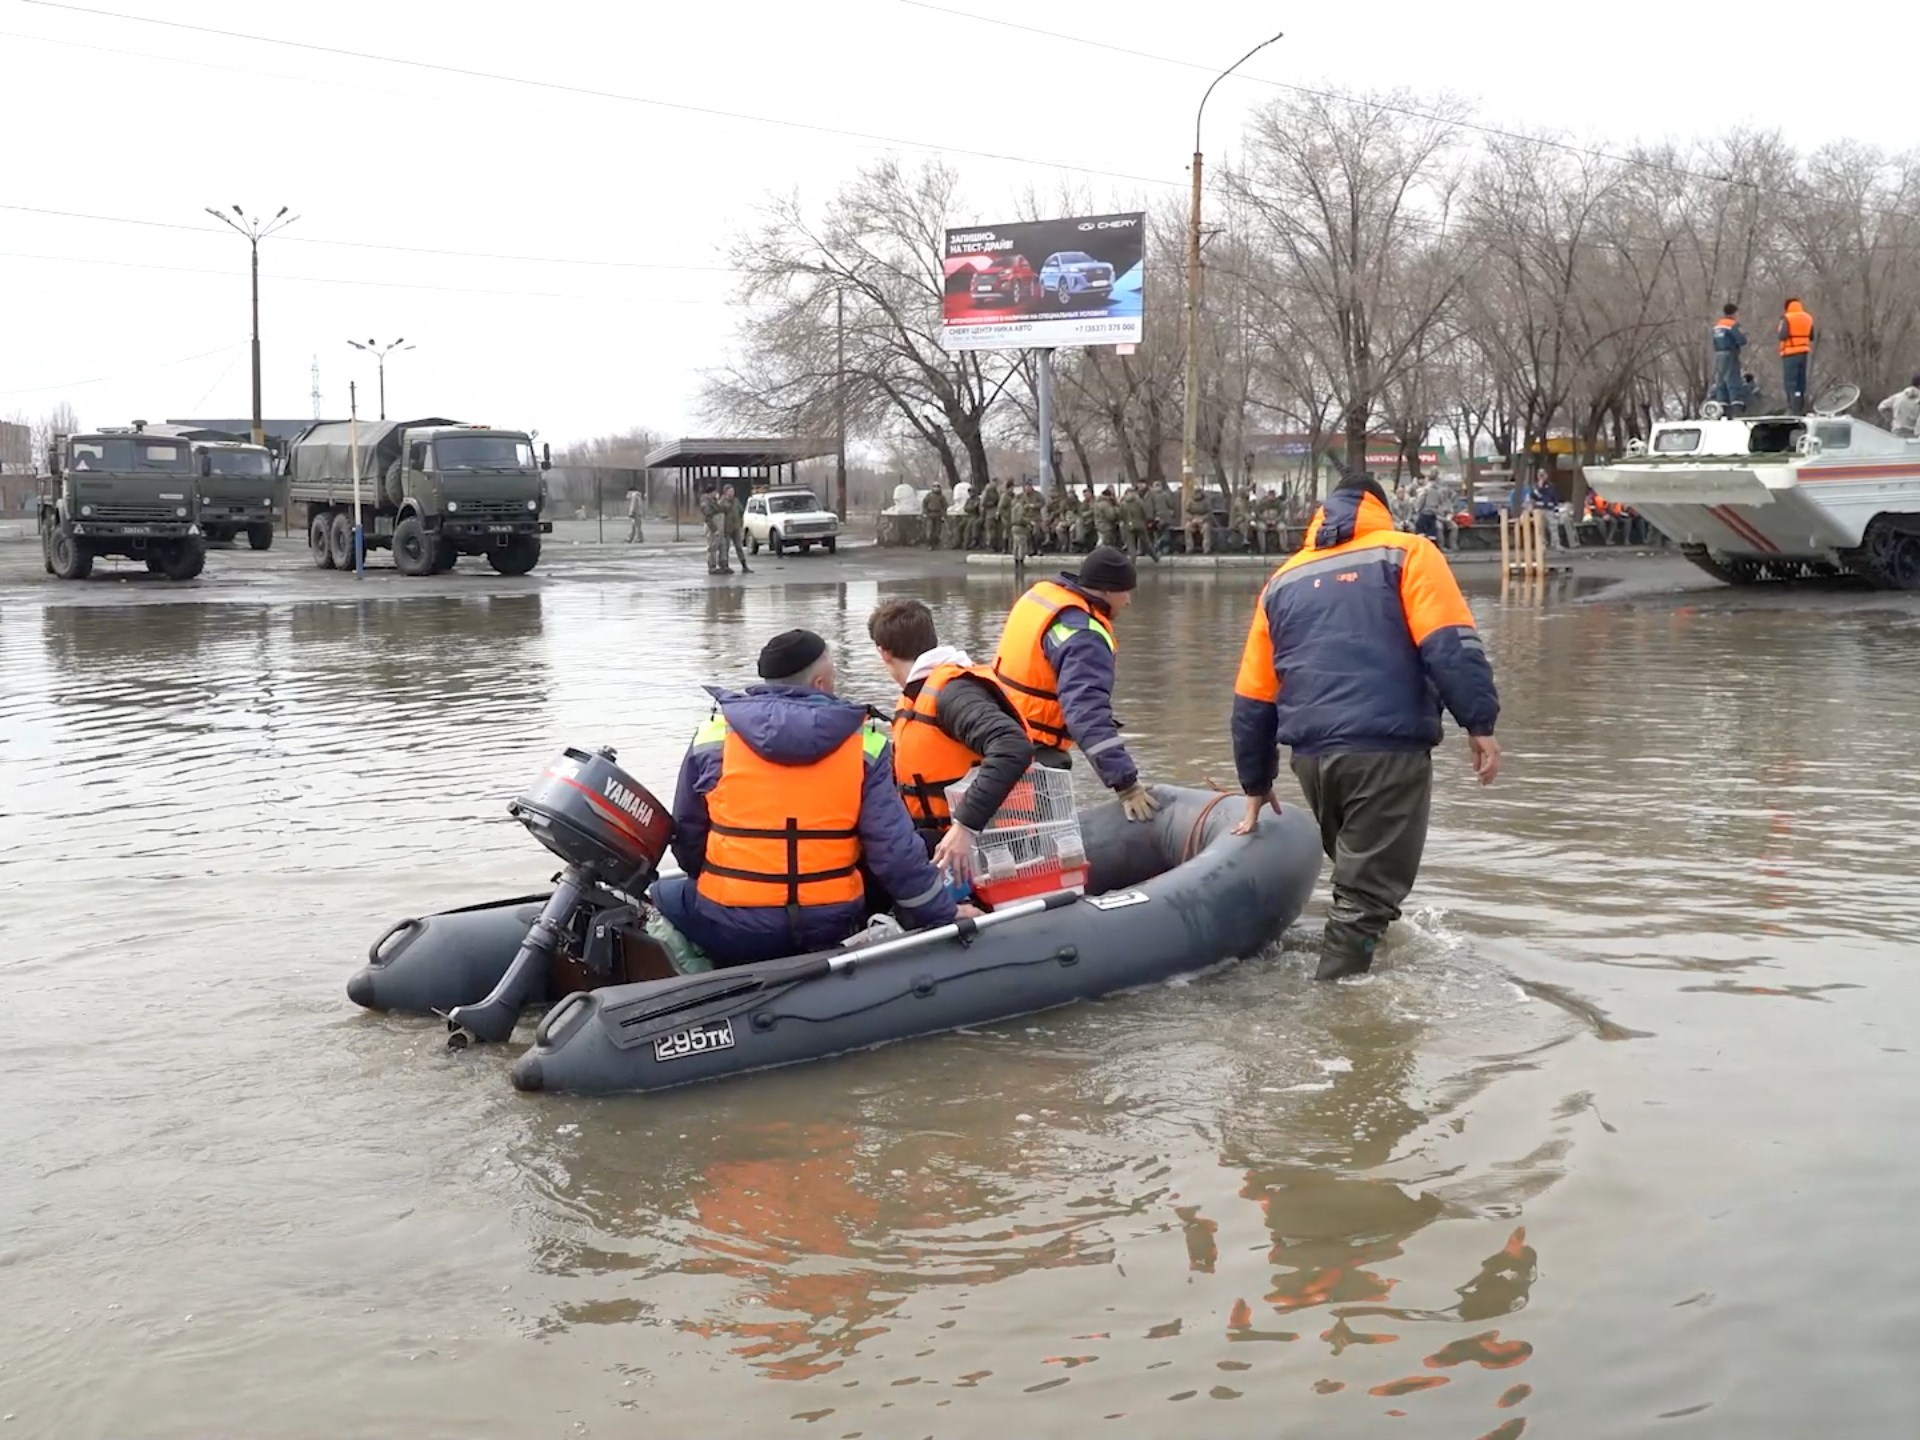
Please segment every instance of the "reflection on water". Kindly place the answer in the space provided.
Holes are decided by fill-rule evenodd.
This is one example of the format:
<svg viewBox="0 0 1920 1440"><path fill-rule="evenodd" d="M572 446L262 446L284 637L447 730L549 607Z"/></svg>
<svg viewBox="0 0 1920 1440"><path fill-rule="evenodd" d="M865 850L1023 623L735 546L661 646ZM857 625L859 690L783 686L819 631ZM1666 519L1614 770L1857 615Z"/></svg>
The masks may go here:
<svg viewBox="0 0 1920 1440"><path fill-rule="evenodd" d="M1312 923L1257 962L1011 1025L631 1102L517 1097L498 1053L444 1054L433 1026L353 1015L339 989L360 948L395 915L525 890L553 863L504 815L507 801L560 743L610 743L647 783L664 789L714 684L745 685L767 635L803 623L834 641L851 695L890 699L864 620L886 594L926 594L948 639L988 655L1013 590L1009 577L757 587L563 586L488 598L51 606L0 613L0 896L12 1094L0 1137L22 1180L0 1189L0 1406L30 1434L625 1433L632 1420L712 1411L752 1433L1359 1435L1404 1416L1412 1433L1514 1440L1535 1417L1580 1434L1736 1400L1639 1359L1700 1344L1691 1297L1785 1283L1736 1237L1691 1226L1734 1192L1819 1194L1823 1173L1783 1178L1719 1133L1775 1135L1779 1110L1740 1113L1751 1051L1805 1074L1795 1094L1870 1102L1824 1070L1865 1015L1912 1001L1897 963L1913 932L1915 616L1830 596L1795 609L1654 596L1595 602L1572 586L1477 598L1505 691L1510 769L1491 793L1472 787L1457 742L1442 753L1430 866L1374 977L1332 988L1310 983ZM1119 715L1150 779L1231 778L1227 692L1257 577L1244 584L1152 577L1121 624ZM1861 1225L1885 1205L1836 1157L1832 1185ZM1727 1309L1713 1334L1758 1353L1761 1332ZM1899 1066L1905 1039L1888 1032L1865 1049ZM1819 1384L1815 1362L1777 1359L1802 1387ZM1814 1230L1796 1248L1845 1268ZM1902 1374L1895 1346L1855 1360Z"/></svg>

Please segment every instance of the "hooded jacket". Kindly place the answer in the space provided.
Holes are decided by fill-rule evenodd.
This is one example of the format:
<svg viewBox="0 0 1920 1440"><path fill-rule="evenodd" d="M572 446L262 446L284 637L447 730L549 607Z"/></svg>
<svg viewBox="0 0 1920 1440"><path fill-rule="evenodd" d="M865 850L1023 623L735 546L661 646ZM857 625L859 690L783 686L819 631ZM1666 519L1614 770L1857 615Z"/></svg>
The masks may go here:
<svg viewBox="0 0 1920 1440"><path fill-rule="evenodd" d="M1472 735L1492 735L1500 708L1491 668L1463 597L1444 558L1427 538L1395 531L1388 509L1371 485L1338 488L1314 517L1302 549L1273 574L1258 599L1236 682L1232 730L1237 775L1245 793L1258 796L1271 788L1278 768L1277 743L1299 754L1430 750L1440 742L1442 706Z"/></svg>
<svg viewBox="0 0 1920 1440"><path fill-rule="evenodd" d="M673 809L676 832L671 848L685 875L660 880L651 895L666 919L721 964L740 964L833 947L863 925L867 909L862 901L803 907L796 927L783 907L720 906L697 892L695 882L704 866L711 823L706 799L720 778L722 743L697 737L681 766ZM914 828L895 784L890 745L870 745L864 767L857 825L862 864L894 900L901 923L909 928L948 923L956 909ZM741 693L709 688L729 729L758 757L780 766L807 767L830 755L868 723L864 708L816 691L777 685L756 685Z"/></svg>

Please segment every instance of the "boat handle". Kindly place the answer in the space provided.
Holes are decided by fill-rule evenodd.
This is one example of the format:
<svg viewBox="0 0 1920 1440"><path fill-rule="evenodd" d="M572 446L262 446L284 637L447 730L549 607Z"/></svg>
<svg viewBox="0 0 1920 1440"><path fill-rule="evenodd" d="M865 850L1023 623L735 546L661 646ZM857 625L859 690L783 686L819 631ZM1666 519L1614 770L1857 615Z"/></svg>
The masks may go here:
<svg viewBox="0 0 1920 1440"><path fill-rule="evenodd" d="M369 964L378 966L387 963L387 957L383 957L381 953L384 946L396 935L404 931L422 928L423 922L418 918L408 918L398 921L386 931L369 947L368 958Z"/></svg>

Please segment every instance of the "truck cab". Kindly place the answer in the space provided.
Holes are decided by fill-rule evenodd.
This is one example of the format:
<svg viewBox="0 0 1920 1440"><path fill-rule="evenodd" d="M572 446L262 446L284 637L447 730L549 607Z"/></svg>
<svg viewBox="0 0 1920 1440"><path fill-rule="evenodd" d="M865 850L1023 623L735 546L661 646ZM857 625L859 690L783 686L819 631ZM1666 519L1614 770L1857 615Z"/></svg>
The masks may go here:
<svg viewBox="0 0 1920 1440"><path fill-rule="evenodd" d="M209 541L231 540L244 533L252 550L266 550L271 546L275 524L282 520L281 482L275 474L271 454L264 446L198 439L192 446L196 462L202 531Z"/></svg>
<svg viewBox="0 0 1920 1440"><path fill-rule="evenodd" d="M62 579L85 579L97 557L115 555L144 560L148 570L178 581L195 577L204 569L206 546L199 522L198 467L189 442L177 436L146 433L145 421L54 438L48 457L48 476L43 483L39 505L39 527L46 571Z"/></svg>

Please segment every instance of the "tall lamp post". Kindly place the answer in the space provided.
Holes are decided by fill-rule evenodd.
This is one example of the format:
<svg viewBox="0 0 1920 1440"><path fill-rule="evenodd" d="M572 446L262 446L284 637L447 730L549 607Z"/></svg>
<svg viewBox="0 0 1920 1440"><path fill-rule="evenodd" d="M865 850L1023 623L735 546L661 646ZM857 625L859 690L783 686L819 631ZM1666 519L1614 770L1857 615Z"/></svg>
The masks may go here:
<svg viewBox="0 0 1920 1440"><path fill-rule="evenodd" d="M385 421L384 362L387 355L397 350L405 351L415 349L413 345L405 344L402 337L382 347L373 338L364 343L352 340L346 341L352 348L375 355L378 368L379 407L379 419Z"/></svg>
<svg viewBox="0 0 1920 1440"><path fill-rule="evenodd" d="M1191 502L1195 480L1198 419L1200 400L1199 325L1202 284L1201 236L1202 180L1201 126L1205 107L1215 87L1259 51L1282 38L1281 32L1259 43L1215 77L1206 90L1196 114L1194 146L1191 165L1191 199L1187 251L1186 350L1181 471L1182 477L1182 516Z"/></svg>
<svg viewBox="0 0 1920 1440"><path fill-rule="evenodd" d="M288 206L283 206L269 219L247 215L239 204L234 204L231 215L208 206L205 211L249 241L251 256L252 299L252 443L262 446L265 442L262 420L260 331L259 326L259 271L258 246L260 241L293 223L300 217L288 215Z"/></svg>

